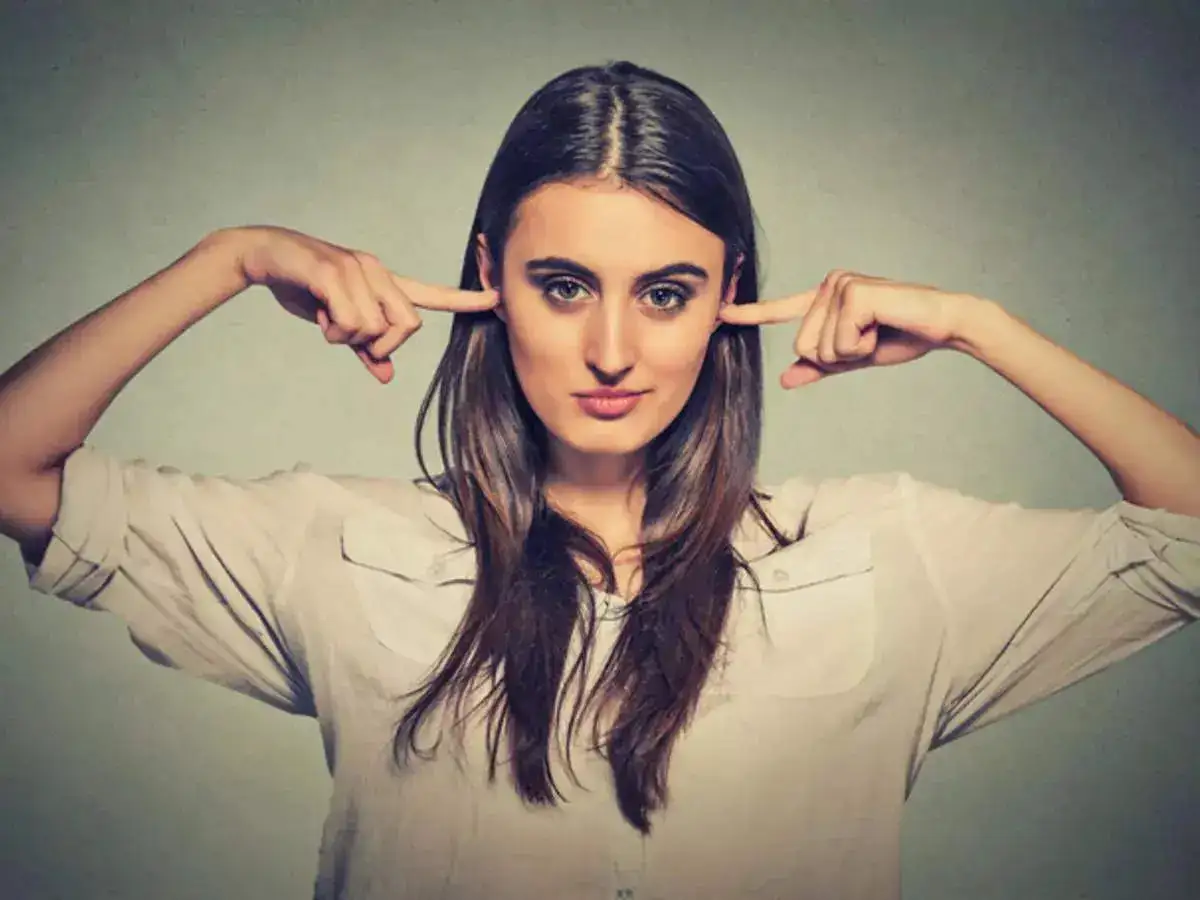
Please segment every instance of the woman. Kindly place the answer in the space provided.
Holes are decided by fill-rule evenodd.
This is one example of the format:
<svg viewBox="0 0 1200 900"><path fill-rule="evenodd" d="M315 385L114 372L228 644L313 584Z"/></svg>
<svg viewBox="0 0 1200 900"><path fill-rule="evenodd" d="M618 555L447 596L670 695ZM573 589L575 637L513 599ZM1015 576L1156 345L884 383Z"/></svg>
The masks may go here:
<svg viewBox="0 0 1200 900"><path fill-rule="evenodd" d="M1045 339L990 300L840 271L799 295L760 303L753 217L741 169L722 129L696 94L667 77L625 62L568 71L536 92L510 125L483 186L457 290L390 274L376 258L277 227L242 227L215 232L169 267L47 342L3 376L0 530L20 543L33 588L122 616L145 655L320 721L334 788L321 851L316 897L898 897L902 805L929 750L1076 681L1194 620L1200 610L1200 439L1183 423ZM449 343L417 421L418 482L325 476L301 468L250 481L195 476L106 457L83 442L120 387L187 327L252 284L267 285L286 310L318 324L328 342L348 345L381 383L394 378L389 356L421 325L417 309L455 312ZM780 379L785 388L863 366L905 363L938 348L966 352L1003 375L1079 437L1111 472L1124 498L1106 510L1034 510L983 501L897 473L813 481L797 475L770 492L755 487L763 398L758 324L798 321L795 362ZM436 395L443 471L433 477L421 456L419 434Z"/></svg>

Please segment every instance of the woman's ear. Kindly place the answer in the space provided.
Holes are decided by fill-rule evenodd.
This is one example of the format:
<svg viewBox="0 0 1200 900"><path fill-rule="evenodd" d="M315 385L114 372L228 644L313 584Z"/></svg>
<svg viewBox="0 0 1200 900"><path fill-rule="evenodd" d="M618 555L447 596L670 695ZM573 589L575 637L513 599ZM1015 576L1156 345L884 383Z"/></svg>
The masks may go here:
<svg viewBox="0 0 1200 900"><path fill-rule="evenodd" d="M743 253L739 253L734 265L729 285L724 299L726 303L732 304L736 297L738 285L745 257Z"/></svg>
<svg viewBox="0 0 1200 900"><path fill-rule="evenodd" d="M499 285L493 282L493 272L492 257L488 247L486 235L481 232L477 235L476 246L476 261L481 283L485 290L499 290ZM502 295L497 305L493 308L493 312L503 321L507 323L506 313Z"/></svg>
<svg viewBox="0 0 1200 900"><path fill-rule="evenodd" d="M734 303L737 294L737 290L742 264L744 260L744 254L739 254L734 265L734 269L732 274L724 296L719 300L719 310ZM718 317L714 323L712 330L714 333L721 324L720 313L718 310Z"/></svg>

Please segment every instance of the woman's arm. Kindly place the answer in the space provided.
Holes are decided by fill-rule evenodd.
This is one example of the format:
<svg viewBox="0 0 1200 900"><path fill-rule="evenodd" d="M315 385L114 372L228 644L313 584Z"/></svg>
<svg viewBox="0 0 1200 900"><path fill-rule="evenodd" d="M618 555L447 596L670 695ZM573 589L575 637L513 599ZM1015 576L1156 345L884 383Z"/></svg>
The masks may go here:
<svg viewBox="0 0 1200 900"><path fill-rule="evenodd" d="M248 286L240 264L241 238L237 229L214 231L172 264L60 332L13 365L0 378L0 532L24 544L46 539L60 503L60 463L82 442L125 384L143 367L189 327Z"/></svg>
<svg viewBox="0 0 1200 900"><path fill-rule="evenodd" d="M1108 470L1124 499L1140 506L1200 517L1200 436L1186 424L1120 382L1057 345L993 301L967 297L953 347L983 362L1035 401L1088 447Z"/></svg>

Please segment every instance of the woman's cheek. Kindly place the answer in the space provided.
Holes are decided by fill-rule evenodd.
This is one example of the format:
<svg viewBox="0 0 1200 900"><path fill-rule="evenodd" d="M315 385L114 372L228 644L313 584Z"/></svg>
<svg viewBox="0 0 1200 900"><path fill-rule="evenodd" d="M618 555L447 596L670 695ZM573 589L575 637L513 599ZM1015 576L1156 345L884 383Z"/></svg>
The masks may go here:
<svg viewBox="0 0 1200 900"><path fill-rule="evenodd" d="M654 365L660 372L687 375L699 370L708 348L708 332L702 329L689 328L656 335L654 341L643 347L647 356L655 361Z"/></svg>

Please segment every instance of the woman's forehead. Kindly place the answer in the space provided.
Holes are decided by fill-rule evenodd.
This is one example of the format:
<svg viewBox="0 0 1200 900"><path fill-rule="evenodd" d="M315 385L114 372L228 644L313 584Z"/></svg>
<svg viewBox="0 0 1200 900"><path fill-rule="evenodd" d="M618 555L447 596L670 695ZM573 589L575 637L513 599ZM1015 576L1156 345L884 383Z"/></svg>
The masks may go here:
<svg viewBox="0 0 1200 900"><path fill-rule="evenodd" d="M703 257L708 263L723 256L724 241L666 203L628 186L614 186L607 182L582 184L556 183L543 186L525 198L519 207L507 249L517 258L560 256L578 260L593 267L644 269L691 257Z"/></svg>

